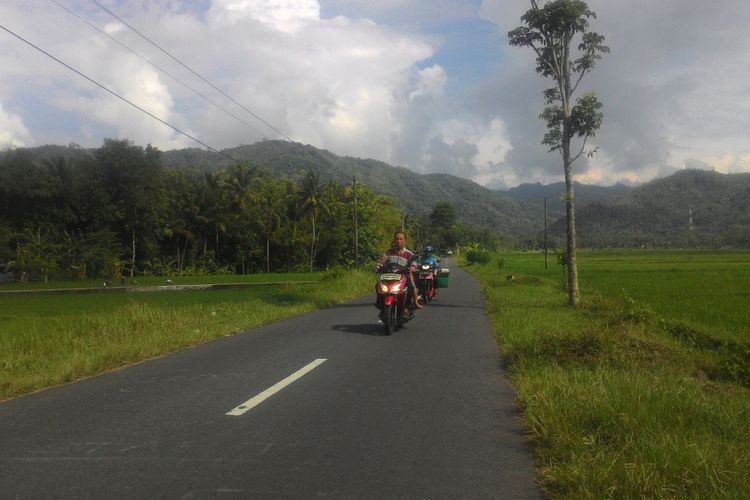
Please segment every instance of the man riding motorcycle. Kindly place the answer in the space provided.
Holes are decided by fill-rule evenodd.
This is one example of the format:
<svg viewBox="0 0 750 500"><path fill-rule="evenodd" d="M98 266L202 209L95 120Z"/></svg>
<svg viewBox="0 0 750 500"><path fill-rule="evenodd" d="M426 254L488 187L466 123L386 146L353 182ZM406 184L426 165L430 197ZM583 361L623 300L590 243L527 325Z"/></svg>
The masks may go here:
<svg viewBox="0 0 750 500"><path fill-rule="evenodd" d="M419 263L427 263L437 269L440 259L439 259L432 255L433 249L432 245L427 244L423 249L422 255Z"/></svg>
<svg viewBox="0 0 750 500"><path fill-rule="evenodd" d="M376 272L383 264L392 263L397 265L408 274L407 284L411 291L412 296L415 309L423 309L419 303L417 289L414 282L413 274L416 270L416 255L405 247L406 241L406 235L404 231L396 231L394 234L393 246L381 255L375 268ZM403 312L406 319L409 315L408 306Z"/></svg>
<svg viewBox="0 0 750 500"><path fill-rule="evenodd" d="M419 293L424 303L432 299L437 290L438 286L437 276L440 259L436 257L432 254L433 250L432 246L428 244L424 248L417 264L420 278L418 282Z"/></svg>

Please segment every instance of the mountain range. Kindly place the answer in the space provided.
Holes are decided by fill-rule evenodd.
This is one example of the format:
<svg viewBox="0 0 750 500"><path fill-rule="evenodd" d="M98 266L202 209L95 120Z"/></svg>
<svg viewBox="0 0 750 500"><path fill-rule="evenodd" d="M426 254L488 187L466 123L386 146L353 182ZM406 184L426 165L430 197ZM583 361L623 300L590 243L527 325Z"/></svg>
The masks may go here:
<svg viewBox="0 0 750 500"><path fill-rule="evenodd" d="M272 176L298 180L310 170L318 171L322 179L340 183L363 182L377 193L392 196L409 217L427 216L438 202L450 202L456 207L460 221L491 231L504 238L538 241L543 228L543 202L547 197L549 236L558 244L563 244L565 231L564 206L564 183L543 184L524 184L506 191L490 190L469 180L445 174L423 174L375 160L341 156L312 146L282 141L264 141L225 150L219 153L196 149L171 150L162 153L163 166L200 172L217 171L239 162ZM636 187L619 184L609 187L575 184L578 242L581 247L710 246L750 247L750 174L724 174L701 170L682 170L668 177L657 179ZM88 152L80 147L42 146L28 150L38 159L60 156L76 157Z"/></svg>

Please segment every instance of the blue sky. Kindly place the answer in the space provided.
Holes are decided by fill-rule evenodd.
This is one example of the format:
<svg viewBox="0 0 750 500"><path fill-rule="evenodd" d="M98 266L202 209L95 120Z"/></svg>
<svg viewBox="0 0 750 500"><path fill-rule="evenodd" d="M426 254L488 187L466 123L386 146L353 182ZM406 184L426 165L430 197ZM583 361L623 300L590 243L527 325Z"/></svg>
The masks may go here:
<svg viewBox="0 0 750 500"><path fill-rule="evenodd" d="M543 105L541 91L548 86L534 71L533 54L527 49L507 47L506 35L529 6L528 0L210 0L179 2L165 0L101 0L112 12L153 39L229 95L294 140L345 155L381 160L422 173L441 172L468 178L492 188L508 188L524 182L555 182L562 179L559 155L550 154L539 144L545 128L538 118ZM658 2L590 0L588 5L599 15L591 27L604 35L612 50L585 79L582 89L595 91L604 104L605 120L594 141L600 153L576 165L578 180L593 184L640 183L688 167L728 172L750 172L750 83L750 3L736 0L662 0ZM0 3L0 23L155 115L218 149L281 136L154 48L89 0L56 0L221 106L215 107L50 1L6 0ZM0 30L0 148L53 144L97 146L108 136L169 149L197 146L194 142L122 102Z"/></svg>

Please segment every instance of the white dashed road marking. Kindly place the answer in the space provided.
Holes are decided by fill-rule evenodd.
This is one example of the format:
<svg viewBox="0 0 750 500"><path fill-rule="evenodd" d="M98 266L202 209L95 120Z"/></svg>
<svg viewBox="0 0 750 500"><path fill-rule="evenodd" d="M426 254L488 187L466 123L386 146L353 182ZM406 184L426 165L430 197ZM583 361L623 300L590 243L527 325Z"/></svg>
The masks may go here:
<svg viewBox="0 0 750 500"><path fill-rule="evenodd" d="M227 416L240 416L265 400L283 389L325 362L327 359L320 358L315 360L274 385L248 400L226 413Z"/></svg>

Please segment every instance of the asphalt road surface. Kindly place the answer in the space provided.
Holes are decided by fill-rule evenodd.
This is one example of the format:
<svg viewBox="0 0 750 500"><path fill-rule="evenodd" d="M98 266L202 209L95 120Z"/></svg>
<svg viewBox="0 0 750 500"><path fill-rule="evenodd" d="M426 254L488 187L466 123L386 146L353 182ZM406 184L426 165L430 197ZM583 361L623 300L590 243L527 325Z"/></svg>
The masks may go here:
<svg viewBox="0 0 750 500"><path fill-rule="evenodd" d="M503 373L476 280L452 266L451 282L415 319L392 336L383 336L372 297L316 312L103 375L0 403L0 498L189 499L218 498L485 499L541 498L510 386Z"/></svg>

